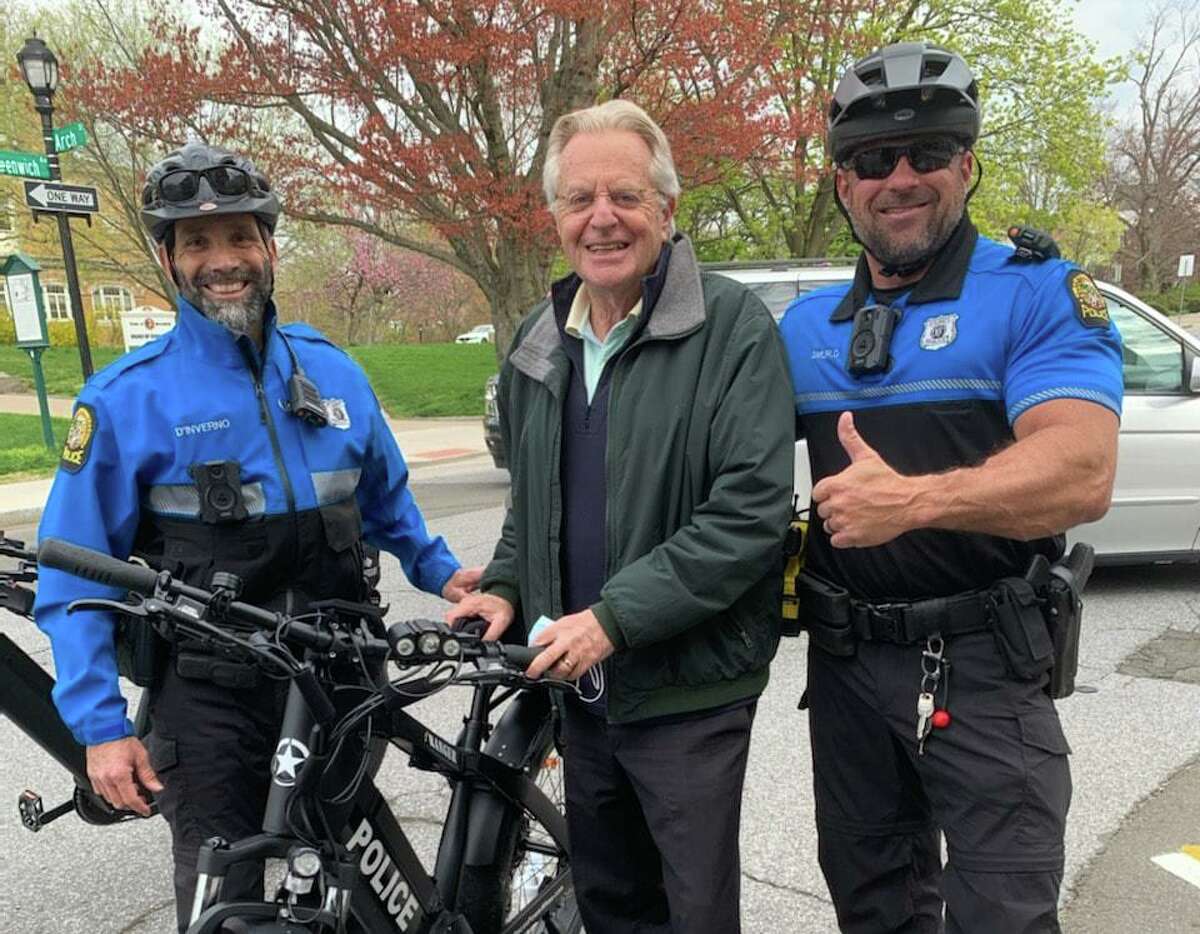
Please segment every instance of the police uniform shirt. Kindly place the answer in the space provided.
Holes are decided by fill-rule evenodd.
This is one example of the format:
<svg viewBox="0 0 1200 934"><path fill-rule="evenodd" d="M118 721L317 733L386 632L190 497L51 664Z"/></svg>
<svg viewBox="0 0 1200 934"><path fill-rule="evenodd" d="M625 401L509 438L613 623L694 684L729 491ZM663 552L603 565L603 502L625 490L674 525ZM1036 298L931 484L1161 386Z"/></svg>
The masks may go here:
<svg viewBox="0 0 1200 934"><path fill-rule="evenodd" d="M55 537L121 557L135 552L200 586L208 586L211 570L232 571L244 580L243 599L255 603L356 596L345 588L361 585L360 538L396 555L414 586L437 595L459 565L441 537L431 537L409 489L407 466L363 371L345 352L306 324L275 326L274 305L267 305L262 358L246 336L237 338L181 299L176 326L163 337L129 353L93 376L79 395L71 430L39 530L39 538ZM36 607L36 620L51 640L58 675L53 699L78 741L91 745L133 733L118 689L112 616L97 612L65 613L68 602L87 596L121 598L120 591L42 567ZM328 423L319 428L290 413L288 383L295 369L283 334L316 388ZM209 504L194 469L236 460L236 471L222 471L218 502L226 501L238 515L213 520L205 514Z"/></svg>
<svg viewBox="0 0 1200 934"><path fill-rule="evenodd" d="M891 342L891 364L885 372L855 377L846 368L855 310L875 301L865 257L860 259L853 284L811 292L791 303L781 323L792 374L798 429L807 439L813 484L846 468L850 462L836 434L839 413L853 411L858 431L892 468L903 474L928 474L980 463L1013 440L1012 424L1027 410L1048 400L1068 398L1097 403L1120 415L1122 399L1121 341L1101 295L1087 275L1066 261L1020 262L1009 249L980 236L965 217L927 274L891 304L900 311ZM919 528L879 547L833 549L821 523L813 522L807 564L815 573L845 585L855 596L874 601L920 599L985 587L1000 577L1023 572L1034 552L1055 560L1063 551L1063 536L1027 542L980 534Z"/></svg>

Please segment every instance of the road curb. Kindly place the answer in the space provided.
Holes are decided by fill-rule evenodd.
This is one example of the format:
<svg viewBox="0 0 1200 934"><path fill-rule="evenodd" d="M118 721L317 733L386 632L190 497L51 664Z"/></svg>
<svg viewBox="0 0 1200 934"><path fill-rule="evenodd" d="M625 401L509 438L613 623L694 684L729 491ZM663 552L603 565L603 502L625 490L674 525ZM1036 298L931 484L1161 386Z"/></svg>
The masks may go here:
<svg viewBox="0 0 1200 934"><path fill-rule="evenodd" d="M39 522L43 508L39 506L0 512L0 531L10 528Z"/></svg>

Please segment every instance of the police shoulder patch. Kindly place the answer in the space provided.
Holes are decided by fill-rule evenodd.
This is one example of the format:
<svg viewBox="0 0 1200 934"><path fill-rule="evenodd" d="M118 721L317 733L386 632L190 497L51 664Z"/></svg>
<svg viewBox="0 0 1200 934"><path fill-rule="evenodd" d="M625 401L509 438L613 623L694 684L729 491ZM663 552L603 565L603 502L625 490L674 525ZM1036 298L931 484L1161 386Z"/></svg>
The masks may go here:
<svg viewBox="0 0 1200 934"><path fill-rule="evenodd" d="M1109 315L1106 301L1093 280L1086 272L1076 269L1068 274L1066 284L1078 317L1085 326L1106 329L1109 325Z"/></svg>
<svg viewBox="0 0 1200 934"><path fill-rule="evenodd" d="M61 468L75 474L84 467L88 459L96 430L96 417L94 408L86 404L79 404L74 414L61 457Z"/></svg>

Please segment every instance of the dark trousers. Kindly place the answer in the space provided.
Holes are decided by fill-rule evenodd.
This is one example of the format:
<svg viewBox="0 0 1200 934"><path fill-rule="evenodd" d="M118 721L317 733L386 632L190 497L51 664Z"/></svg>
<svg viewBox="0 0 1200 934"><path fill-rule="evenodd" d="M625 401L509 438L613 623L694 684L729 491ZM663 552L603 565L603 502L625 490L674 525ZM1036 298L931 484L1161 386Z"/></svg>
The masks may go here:
<svg viewBox="0 0 1200 934"><path fill-rule="evenodd" d="M151 709L152 730L147 742L151 763L165 787L156 800L172 831L177 919L181 933L188 926L196 880L196 865L199 845L217 834L232 842L260 832L270 781L270 762L276 745L288 683L263 679L256 689L226 689L208 681L184 679L169 665L153 697ZM232 867L225 881L225 899L261 899L263 890L263 864L245 863Z"/></svg>
<svg viewBox="0 0 1200 934"><path fill-rule="evenodd" d="M921 757L917 755L916 718L923 647L863 642L853 658L840 658L809 646L808 689L820 860L843 933L863 934L1058 934L1057 901L1063 870L1063 837L1071 793L1067 743L1053 705L1038 681L1016 681L1006 671L991 634L984 631L947 640L948 695L937 697L952 717L949 727L932 730ZM938 832L945 835L948 859L942 868Z"/></svg>
<svg viewBox="0 0 1200 934"><path fill-rule="evenodd" d="M566 809L577 898L586 930L600 934L732 934L740 932L740 879L739 832L742 794L755 706L750 704L707 716L650 725L612 725L571 703L565 716Z"/></svg>

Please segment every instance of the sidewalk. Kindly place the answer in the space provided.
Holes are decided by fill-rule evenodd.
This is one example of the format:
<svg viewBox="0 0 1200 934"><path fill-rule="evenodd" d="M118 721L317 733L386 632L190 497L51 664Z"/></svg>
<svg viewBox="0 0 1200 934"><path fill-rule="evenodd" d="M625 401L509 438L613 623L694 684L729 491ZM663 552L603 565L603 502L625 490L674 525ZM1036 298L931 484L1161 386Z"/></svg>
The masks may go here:
<svg viewBox="0 0 1200 934"><path fill-rule="evenodd" d="M473 417L405 419L389 419L389 423L410 469L487 454L483 435L482 416ZM52 476L41 479L0 484L0 529L37 521L52 483ZM38 403L35 395L0 394L0 412L38 415ZM73 400L65 397L50 397L49 402L51 416L71 418Z"/></svg>

